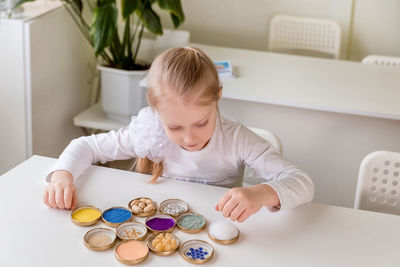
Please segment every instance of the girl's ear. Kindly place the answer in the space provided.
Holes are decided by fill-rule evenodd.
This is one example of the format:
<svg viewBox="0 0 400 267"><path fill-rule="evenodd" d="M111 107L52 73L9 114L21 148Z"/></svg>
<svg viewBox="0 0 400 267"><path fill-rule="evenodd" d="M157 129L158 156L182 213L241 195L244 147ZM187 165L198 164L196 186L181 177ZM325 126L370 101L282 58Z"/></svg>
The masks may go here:
<svg viewBox="0 0 400 267"><path fill-rule="evenodd" d="M221 85L220 90L218 96L218 101L222 96L222 87Z"/></svg>

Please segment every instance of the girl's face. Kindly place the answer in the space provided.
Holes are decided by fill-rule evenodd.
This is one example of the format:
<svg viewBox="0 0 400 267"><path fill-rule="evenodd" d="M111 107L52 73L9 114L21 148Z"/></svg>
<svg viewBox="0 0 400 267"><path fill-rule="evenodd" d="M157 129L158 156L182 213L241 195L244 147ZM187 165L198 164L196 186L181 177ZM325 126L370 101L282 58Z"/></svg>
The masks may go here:
<svg viewBox="0 0 400 267"><path fill-rule="evenodd" d="M191 103L184 102L182 97L177 96L175 97L171 97L162 102L157 110L167 135L173 142L179 145L186 150L191 151L198 151L205 147L209 141L214 131L216 122L217 102L212 102L210 105L202 106Z"/></svg>

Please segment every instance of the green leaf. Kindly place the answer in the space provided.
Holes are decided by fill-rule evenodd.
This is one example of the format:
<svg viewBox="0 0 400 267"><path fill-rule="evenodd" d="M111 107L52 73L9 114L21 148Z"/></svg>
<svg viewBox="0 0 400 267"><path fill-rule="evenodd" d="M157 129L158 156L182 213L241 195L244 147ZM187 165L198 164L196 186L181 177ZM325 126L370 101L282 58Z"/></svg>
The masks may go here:
<svg viewBox="0 0 400 267"><path fill-rule="evenodd" d="M177 28L180 24L181 23L180 19L176 16L174 14L170 13L171 19L173 22L175 28Z"/></svg>
<svg viewBox="0 0 400 267"><path fill-rule="evenodd" d="M137 9L139 4L139 0L121 0L121 10L122 16L125 20L128 17Z"/></svg>
<svg viewBox="0 0 400 267"><path fill-rule="evenodd" d="M157 0L157 2L161 9L163 9L169 12L170 12L172 21L173 21L175 28L177 28L184 20L185 19L180 0Z"/></svg>
<svg viewBox="0 0 400 267"><path fill-rule="evenodd" d="M139 7L136 11L138 16L143 22L145 27L151 32L159 35L163 33L160 18L154 11L151 6L150 2L145 0L143 2L143 0L139 3Z"/></svg>
<svg viewBox="0 0 400 267"><path fill-rule="evenodd" d="M115 4L115 0L97 0L97 7L104 6L111 4Z"/></svg>
<svg viewBox="0 0 400 267"><path fill-rule="evenodd" d="M114 1L108 1L108 4L101 5L94 9L94 15L92 23L90 27L90 33L93 40L93 45L95 52L96 56L103 52L106 47L108 47L117 33L117 21L118 11Z"/></svg>
<svg viewBox="0 0 400 267"><path fill-rule="evenodd" d="M14 5L13 9L14 9L27 2L36 1L34 0L21 0L17 1Z"/></svg>

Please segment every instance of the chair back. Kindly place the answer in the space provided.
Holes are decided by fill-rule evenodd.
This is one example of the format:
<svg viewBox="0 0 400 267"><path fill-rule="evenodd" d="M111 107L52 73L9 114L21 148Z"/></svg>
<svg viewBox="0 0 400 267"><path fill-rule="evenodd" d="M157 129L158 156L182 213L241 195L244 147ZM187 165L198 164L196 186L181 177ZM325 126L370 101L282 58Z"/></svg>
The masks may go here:
<svg viewBox="0 0 400 267"><path fill-rule="evenodd" d="M379 66L398 67L400 68L400 58L398 57L393 57L377 55L372 55L365 57L362 61L363 64L371 64Z"/></svg>
<svg viewBox="0 0 400 267"><path fill-rule="evenodd" d="M360 167L356 192L354 208L359 209L381 212L395 214L400 214L400 198L399 196L400 190L399 186L400 182L400 153L387 151L377 151L367 155L362 161Z"/></svg>
<svg viewBox="0 0 400 267"><path fill-rule="evenodd" d="M273 133L267 130L258 128L248 127L251 131L262 138L270 143L274 148L282 153L282 145L280 139ZM254 169L250 168L246 165L244 168L243 173L243 177L242 186L245 187L258 184L265 182L265 179L261 178L256 172Z"/></svg>
<svg viewBox="0 0 400 267"><path fill-rule="evenodd" d="M341 36L341 31L338 23L332 20L315 18L285 15L276 15L271 20L269 32L269 50L277 52L287 52L297 54L304 54L298 52L302 51L311 52L310 55L319 56L328 55L338 60L340 56Z"/></svg>

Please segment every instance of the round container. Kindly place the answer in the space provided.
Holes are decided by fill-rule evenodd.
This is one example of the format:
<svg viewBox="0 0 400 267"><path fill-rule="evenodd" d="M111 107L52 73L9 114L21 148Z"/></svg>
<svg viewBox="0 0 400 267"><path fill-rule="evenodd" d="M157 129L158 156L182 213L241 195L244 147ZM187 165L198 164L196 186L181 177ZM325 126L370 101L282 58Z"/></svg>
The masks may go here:
<svg viewBox="0 0 400 267"><path fill-rule="evenodd" d="M110 248L113 247L116 242L117 239L115 234L112 230L105 228L95 228L91 230L90 230L85 234L83 238L85 246L90 249L96 251L102 251Z"/></svg>
<svg viewBox="0 0 400 267"><path fill-rule="evenodd" d="M147 257L149 253L149 249L146 245L146 244L141 241L133 240L128 240L130 241L123 242L117 245L115 249L115 256L117 260L124 264L132 265L137 264L145 260Z"/></svg>
<svg viewBox="0 0 400 267"><path fill-rule="evenodd" d="M208 242L200 240L190 240L186 242L185 242L180 249L180 253L183 258L187 261L191 263L198 264L202 264L207 262L212 259L212 258L214 254L214 249Z"/></svg>
<svg viewBox="0 0 400 267"><path fill-rule="evenodd" d="M150 216L156 212L157 208L156 201L155 203L152 199L144 197L140 197L132 200L128 203L128 206L129 208L135 216L144 217ZM142 208L138 207L142 210L137 210L139 203L142 203L146 206ZM151 208L151 204L154 208L144 211L142 209Z"/></svg>
<svg viewBox="0 0 400 267"><path fill-rule="evenodd" d="M189 208L188 204L185 202L179 199L167 199L160 203L160 205L159 209L161 213L175 217L177 217L187 212L188 212Z"/></svg>
<svg viewBox="0 0 400 267"><path fill-rule="evenodd" d="M125 222L127 223L120 224L116 230L117 237L122 241L133 240L144 240L147 234L147 229L145 225L141 223L135 222Z"/></svg>
<svg viewBox="0 0 400 267"><path fill-rule="evenodd" d="M174 218L170 216L166 215L158 214L159 215L154 215L146 219L145 222L146 227L152 232L155 233L170 232L174 229L176 222Z"/></svg>
<svg viewBox="0 0 400 267"><path fill-rule="evenodd" d="M205 217L199 214L195 213L185 213L178 217L177 221L176 219L176 224L179 229L184 232L189 233L197 233L203 230L206 226L207 222Z"/></svg>
<svg viewBox="0 0 400 267"><path fill-rule="evenodd" d="M100 219L102 214L101 210L95 207L91 206L84 206L76 209L71 212L71 221L75 224L81 226L90 226L96 224Z"/></svg>
<svg viewBox="0 0 400 267"><path fill-rule="evenodd" d="M220 221L216 222L210 224L208 228L208 235L211 240L217 243L225 245L231 244L237 241L239 237L240 233L238 229L234 224L229 221L225 220Z"/></svg>
<svg viewBox="0 0 400 267"><path fill-rule="evenodd" d="M180 243L179 238L172 234L168 233L160 233L156 234L152 234L147 241L147 245L151 251L153 253L157 255L166 256L173 254L174 252L178 250L179 246ZM168 235L172 238L171 239L175 240L176 246L166 250L162 249L163 250L156 249L156 248L153 244L153 240L154 240L160 235L164 235L164 236Z"/></svg>
<svg viewBox="0 0 400 267"><path fill-rule="evenodd" d="M130 210L124 207L112 207L112 208L105 210L102 214L101 218L104 223L109 226L112 227L116 228L117 227L121 224L130 221L132 217L132 214Z"/></svg>

